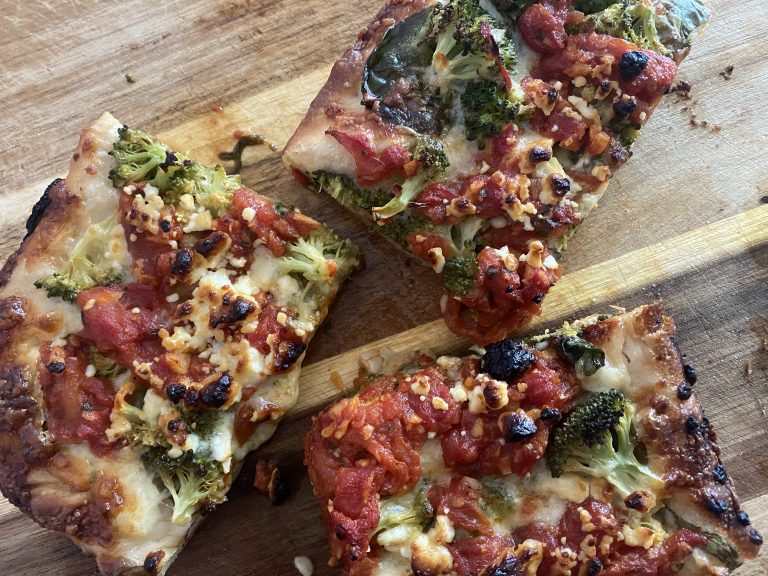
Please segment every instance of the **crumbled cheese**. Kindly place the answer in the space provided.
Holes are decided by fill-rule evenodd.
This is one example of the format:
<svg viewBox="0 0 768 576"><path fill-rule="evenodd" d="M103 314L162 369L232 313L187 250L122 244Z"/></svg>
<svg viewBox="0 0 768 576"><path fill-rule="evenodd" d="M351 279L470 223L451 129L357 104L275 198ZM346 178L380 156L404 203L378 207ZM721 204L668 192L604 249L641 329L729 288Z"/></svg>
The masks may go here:
<svg viewBox="0 0 768 576"><path fill-rule="evenodd" d="M255 210L251 207L247 207L242 210L241 216L244 221L249 222L250 222L254 219L256 214Z"/></svg>
<svg viewBox="0 0 768 576"><path fill-rule="evenodd" d="M434 396L432 399L432 404L434 408L438 410L445 411L449 409L449 406L446 401L442 398L438 396Z"/></svg>
<svg viewBox="0 0 768 576"><path fill-rule="evenodd" d="M90 364L88 364L85 370L85 376L90 378L95 376L96 374L96 369L94 365Z"/></svg>
<svg viewBox="0 0 768 576"><path fill-rule="evenodd" d="M178 293L172 293L165 298L166 302L173 303L179 301L180 297Z"/></svg>
<svg viewBox="0 0 768 576"><path fill-rule="evenodd" d="M428 250L428 255L429 261L433 269L437 273L442 273L446 260L440 247L435 247Z"/></svg>
<svg viewBox="0 0 768 576"><path fill-rule="evenodd" d="M559 265L554 256L550 254L544 259L543 264L546 268L553 270L558 269Z"/></svg>
<svg viewBox="0 0 768 576"><path fill-rule="evenodd" d="M95 304L95 299L91 298L92 299L88 299L82 309L85 311L92 309Z"/></svg>

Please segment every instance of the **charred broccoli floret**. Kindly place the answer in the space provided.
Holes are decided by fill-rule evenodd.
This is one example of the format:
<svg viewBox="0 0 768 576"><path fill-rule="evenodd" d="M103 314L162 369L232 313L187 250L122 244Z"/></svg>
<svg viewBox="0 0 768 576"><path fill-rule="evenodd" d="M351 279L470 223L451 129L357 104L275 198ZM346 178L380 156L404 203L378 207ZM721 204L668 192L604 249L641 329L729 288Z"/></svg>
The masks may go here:
<svg viewBox="0 0 768 576"><path fill-rule="evenodd" d="M359 252L356 246L348 239L342 239L326 228L320 228L310 232L307 238L301 238L288 246L287 254L280 259L280 266L285 272L298 274L307 283L304 294L311 291L318 291L322 292L329 287L336 275L340 273L345 276L359 264Z"/></svg>
<svg viewBox="0 0 768 576"><path fill-rule="evenodd" d="M481 148L485 138L498 134L503 126L512 121L517 114L519 109L518 103L512 101L516 98L510 95L501 84L487 80L476 80L468 83L464 92L461 97L461 101L464 112L465 132L468 140L479 140Z"/></svg>
<svg viewBox="0 0 768 576"><path fill-rule="evenodd" d="M142 455L142 459L149 467L157 472L160 479L169 492L174 503L172 521L177 524L187 524L201 507L218 504L225 500L227 488L226 476L219 463L188 450L176 458L169 456L168 451L162 447L156 447L148 450Z"/></svg>
<svg viewBox="0 0 768 576"><path fill-rule="evenodd" d="M45 289L49 298L60 297L67 301L74 301L80 292L99 286L109 285L120 282L122 277L121 267L115 262L110 252L109 241L118 218L114 215L101 222L90 226L76 245L63 269L39 280L34 283L35 287Z"/></svg>
<svg viewBox="0 0 768 576"><path fill-rule="evenodd" d="M175 153L148 133L123 126L118 129L119 139L114 145L110 154L115 157L118 165L109 172L109 177L113 182L115 187L120 188L131 182L147 182L162 190L167 186L169 173L182 164L186 158L182 154Z"/></svg>
<svg viewBox="0 0 768 576"><path fill-rule="evenodd" d="M428 40L435 42L435 49L432 60L432 67L437 78L437 85L444 89L456 84L461 84L480 77L491 78L499 77L499 63L510 69L515 63L514 48L507 38L505 30L498 28L495 20L481 8L477 0L451 0L443 4L436 5L433 11L427 35Z"/></svg>
<svg viewBox="0 0 768 576"><path fill-rule="evenodd" d="M121 366L107 355L102 353L95 347L91 347L89 351L89 363L94 366L97 376L109 379L113 379L127 370Z"/></svg>
<svg viewBox="0 0 768 576"><path fill-rule="evenodd" d="M660 38L656 25L656 15L652 7L640 1L634 3L625 2L612 4L601 10L588 16L586 20L592 25L597 33L605 34L626 40L644 48L669 57L671 53Z"/></svg>
<svg viewBox="0 0 768 576"><path fill-rule="evenodd" d="M197 204L209 210L215 216L219 216L230 208L233 191L241 187L240 177L227 175L223 167L219 165L212 169L188 159L182 154L171 150L152 136L140 130L133 130L124 126L118 130L120 137L110 153L116 158L117 166L111 170L109 176L115 187L120 188L129 183L147 183L157 188L166 203L178 204L183 195L190 194Z"/></svg>
<svg viewBox="0 0 768 576"><path fill-rule="evenodd" d="M554 478L569 472L607 480L615 488L618 495L623 498L640 491L654 493L664 486L664 482L647 467L639 462L634 453L635 448L631 435L633 407L619 390L612 389L595 395L585 403L576 407L556 429L548 448L548 463Z"/></svg>
<svg viewBox="0 0 768 576"><path fill-rule="evenodd" d="M440 177L449 164L441 142L429 137L422 137L417 142L412 153L412 159L418 162L419 166L417 173L403 183L399 194L390 199L384 206L374 207L372 211L376 220L386 220L405 210L411 201L417 197L428 183Z"/></svg>
<svg viewBox="0 0 768 576"><path fill-rule="evenodd" d="M449 293L455 296L462 296L469 292L475 284L478 267L478 263L474 255L464 256L451 256L446 259L443 269L445 287Z"/></svg>

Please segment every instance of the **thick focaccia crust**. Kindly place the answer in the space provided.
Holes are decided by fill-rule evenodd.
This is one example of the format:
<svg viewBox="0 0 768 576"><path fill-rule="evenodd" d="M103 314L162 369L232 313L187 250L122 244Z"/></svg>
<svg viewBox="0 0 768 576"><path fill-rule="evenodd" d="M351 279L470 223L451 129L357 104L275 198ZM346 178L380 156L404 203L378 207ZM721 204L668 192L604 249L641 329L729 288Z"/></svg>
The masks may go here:
<svg viewBox="0 0 768 576"><path fill-rule="evenodd" d="M67 386L54 377L69 370L70 357L44 357L45 350L78 351L84 339L90 355L96 346L83 331L89 315L102 304L94 300L71 302L35 287L35 282L63 269L88 227L125 212L124 202L141 205L143 196L131 196L136 187L117 189L108 176L116 161L111 154L122 124L106 113L82 132L65 180L55 179L35 206L27 223L28 235L0 273L0 489L7 499L44 527L64 533L86 552L95 556L102 574L115 575L135 572L163 575L201 518L199 506L175 522L174 502L154 469L143 461L144 446L125 436L130 416L124 407L135 390L145 389L140 424L171 432L181 429L185 436L172 436L162 444L181 453L204 443L224 472L222 483L231 483L245 454L271 437L281 416L296 403L303 350L355 260L357 252L312 298L303 296L300 311L274 297L285 312L282 326L301 321L301 346L288 351L285 359L273 351L266 355L247 346L240 361L226 369L229 397L206 400L205 389L191 399L192 383L188 382L184 406L220 407L210 436L175 418L189 414L150 371L147 380L140 379L138 363L118 376L98 376L115 387L106 391L113 408L101 440L88 436L60 439L52 429L50 413L58 406L48 406L43 375L57 386ZM255 317L272 304L270 289L300 289L296 279L290 281L272 253L254 239L251 258L266 270L244 264L200 259L206 248L199 240L194 249L169 243L176 253L186 250L203 280L212 274L229 274L232 285L239 278L241 287L222 286L240 299L267 296L246 310L245 320ZM122 287L140 281L127 243L142 239L123 230L124 223L116 218L105 249L110 262L122 266ZM198 323L197 335L223 321L246 332L241 323L221 316L228 308L212 309ZM75 411L87 427L89 410L103 411L105 407L78 405L59 409ZM226 338L206 335L223 356L235 333ZM180 297L196 310L199 305L190 286ZM180 323L166 331L165 338L172 338L180 325L194 335L193 325ZM179 286L191 276L175 272L170 285ZM271 347L285 341L271 332L265 335ZM174 306L180 295L167 296L161 292L160 299ZM87 366L82 377L93 380L94 365ZM304 218L314 230L325 231L317 222ZM67 395L52 395L64 404ZM213 287L205 297L216 298ZM196 229L210 233L210 226ZM195 229L188 236L196 241ZM261 280L250 282L259 273Z"/></svg>
<svg viewBox="0 0 768 576"><path fill-rule="evenodd" d="M564 555L563 573L606 573L612 576L643 565L645 570L686 537L693 548L683 546L673 563L687 575L724 575L745 559L755 559L763 539L750 525L723 465L713 429L691 389L696 372L684 364L675 342L675 325L659 302L610 317L593 317L566 326L563 331L528 343L539 360L503 383L484 372L480 357L425 359L391 376L378 376L353 398L343 400L318 415L307 438L305 457L331 542L332 558L352 574L391 576L414 573L445 574L554 574L548 554ZM649 509L618 496L603 480L568 471L555 478L544 458L557 426L551 421L565 416L585 395L618 390L633 404L632 426L642 444L648 468L662 481L651 495ZM557 334L577 335L605 353L602 367L589 376L562 363L555 352ZM528 422L527 439L503 435L511 414L515 423ZM670 542L661 546L647 527L658 521ZM601 540L601 525L615 528L608 540ZM520 572L503 572L504 559L515 565ZM630 547L608 553L619 539ZM636 510L650 515L639 522ZM596 541L587 541L595 529Z"/></svg>

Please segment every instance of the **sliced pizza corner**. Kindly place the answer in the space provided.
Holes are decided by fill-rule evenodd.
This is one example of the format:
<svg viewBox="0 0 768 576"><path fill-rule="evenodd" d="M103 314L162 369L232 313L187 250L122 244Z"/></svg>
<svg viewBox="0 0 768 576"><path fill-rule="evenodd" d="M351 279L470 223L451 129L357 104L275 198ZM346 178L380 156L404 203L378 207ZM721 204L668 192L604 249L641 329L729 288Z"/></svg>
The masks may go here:
<svg viewBox="0 0 768 576"><path fill-rule="evenodd" d="M245 454L269 438L283 414L297 402L299 370L308 342L321 323L338 288L360 261L357 248L302 212L249 189L220 166L207 168L142 131L129 129L107 113L83 131L66 179L54 181L36 205L27 223L28 236L3 270L0 294L0 367L0 487L9 500L45 527L62 532L96 558L103 574L122 574L138 568L152 574L163 574L201 517L201 512L223 502Z"/></svg>
<svg viewBox="0 0 768 576"><path fill-rule="evenodd" d="M692 390L696 371L683 364L674 340L675 325L657 302L626 313L592 317L524 341L503 340L487 346L482 352L427 361L424 357L397 372L373 378L357 395L339 402L317 416L305 441L307 465L328 533L333 561L348 574L393 575L599 574L605 576L648 574L725 575L758 553L762 539L739 502L720 455L713 430Z"/></svg>
<svg viewBox="0 0 768 576"><path fill-rule="evenodd" d="M306 186L330 196L375 226L377 230L441 274L446 288L440 309L450 329L481 344L497 340L527 324L538 314L543 300L562 272L557 257L575 231L599 201L615 172L631 157L631 147L662 96L671 87L680 62L688 52L691 33L707 19L707 11L698 0L591 2L564 0L516 1L445 0L409 2L389 1L338 62L284 151L284 162Z"/></svg>

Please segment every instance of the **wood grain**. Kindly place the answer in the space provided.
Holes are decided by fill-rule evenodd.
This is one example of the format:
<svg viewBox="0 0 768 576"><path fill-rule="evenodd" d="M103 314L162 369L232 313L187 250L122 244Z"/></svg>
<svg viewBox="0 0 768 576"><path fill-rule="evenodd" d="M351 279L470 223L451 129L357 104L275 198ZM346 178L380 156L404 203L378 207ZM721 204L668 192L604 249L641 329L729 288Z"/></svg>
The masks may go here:
<svg viewBox="0 0 768 576"><path fill-rule="evenodd" d="M692 101L678 101L673 94L663 102L635 149L634 157L615 179L600 207L579 231L563 261L567 274L547 299L538 329L615 304L630 307L661 296L678 323L680 345L699 371L698 393L718 431L726 464L757 527L768 533L768 305L768 208L759 204L768 194L768 170L763 158L768 146L768 121L759 104L768 87L763 39L768 35L768 16L761 0L713 0L713 19L678 75L693 84ZM380 0L333 4L316 0L121 1L73 0L8 0L0 14L0 203L0 258L17 247L28 210L50 180L63 173L80 128L108 109L131 126L147 128L206 163L234 144L233 130L253 130L281 147L295 128L334 60L379 7ZM328 382L332 370L348 383L361 351L387 346L397 352L428 347L444 352L462 345L436 321L440 286L434 275L408 260L333 203L303 191L293 183L276 154L263 147L246 151L243 180L255 189L297 205L361 244L368 266L349 283L311 347L303 377L301 404L262 452L277 456L292 472L292 498L277 509L249 487L248 465L231 495L231 501L210 515L169 574L234 576L296 573L291 562L297 553L311 556L319 576L336 573L324 566L327 552L316 506L302 466L301 443L313 409L341 393ZM94 565L61 536L44 531L0 499L0 576L68 576L97 574ZM740 570L740 576L768 574L768 557ZM709 127L694 127L689 122L692 109ZM730 81L717 74L728 65L735 66Z"/></svg>

